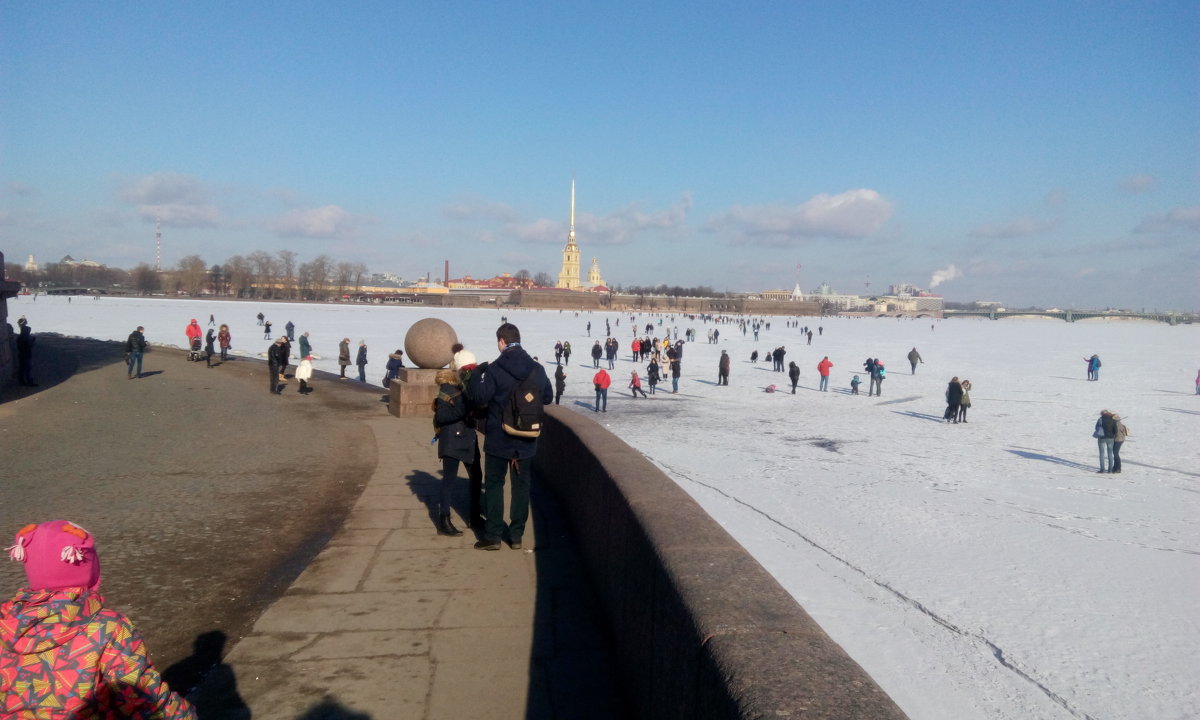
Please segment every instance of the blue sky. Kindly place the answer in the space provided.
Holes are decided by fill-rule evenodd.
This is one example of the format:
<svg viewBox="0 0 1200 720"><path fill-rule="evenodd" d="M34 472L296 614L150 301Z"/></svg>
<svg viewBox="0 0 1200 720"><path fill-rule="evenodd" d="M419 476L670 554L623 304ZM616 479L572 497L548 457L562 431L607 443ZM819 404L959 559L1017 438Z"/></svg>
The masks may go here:
<svg viewBox="0 0 1200 720"><path fill-rule="evenodd" d="M793 286L798 279L806 290L825 280L840 292L909 281L955 300L993 299L1015 304L1200 309L1200 7L1194 2L1128 3L584 3L44 3L0 4L0 248L11 261L84 257L126 267L154 260L154 218L163 222L165 266L192 252L215 264L255 250L294 250L303 261L322 253L411 278L429 272L483 276L522 269L557 275L567 230L571 177L577 179L577 235L585 260L595 255L609 284L709 285L734 291Z"/></svg>

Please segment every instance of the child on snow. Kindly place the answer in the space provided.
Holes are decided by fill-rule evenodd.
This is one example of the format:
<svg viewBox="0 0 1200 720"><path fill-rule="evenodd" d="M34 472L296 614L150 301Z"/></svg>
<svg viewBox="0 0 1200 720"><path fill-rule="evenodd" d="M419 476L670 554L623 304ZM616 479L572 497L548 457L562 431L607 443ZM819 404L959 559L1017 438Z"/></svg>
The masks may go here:
<svg viewBox="0 0 1200 720"><path fill-rule="evenodd" d="M306 355L301 361L298 366L294 376L300 383L299 394L307 394L311 392L311 388L307 384L311 379L313 371L312 360L312 355Z"/></svg>
<svg viewBox="0 0 1200 720"><path fill-rule="evenodd" d="M84 529L67 521L57 520L21 528L9 550L10 559L23 563L28 585L0 607L0 689L5 717L60 717L83 718L150 717L168 720L195 720L197 716L189 703L170 690L148 658L142 636L124 614L106 607L99 592L100 566L93 536Z"/></svg>
<svg viewBox="0 0 1200 720"><path fill-rule="evenodd" d="M851 394L859 394L858 389L861 381L858 375L854 375L850 381L851 389Z"/></svg>
<svg viewBox="0 0 1200 720"><path fill-rule="evenodd" d="M632 371L631 376L631 380L629 386L632 392L632 396L636 399L640 391L643 398L648 398L647 393L642 388L640 378L637 371Z"/></svg>

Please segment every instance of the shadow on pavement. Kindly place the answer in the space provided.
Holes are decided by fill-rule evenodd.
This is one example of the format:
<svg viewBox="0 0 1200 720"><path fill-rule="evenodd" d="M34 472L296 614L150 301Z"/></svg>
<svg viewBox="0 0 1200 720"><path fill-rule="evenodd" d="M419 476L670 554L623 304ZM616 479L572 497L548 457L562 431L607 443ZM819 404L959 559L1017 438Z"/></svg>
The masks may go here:
<svg viewBox="0 0 1200 720"><path fill-rule="evenodd" d="M15 385L7 386L0 390L0 403L27 397L47 390L65 382L75 375L111 366L119 366L124 370L124 343L68 337L53 333L36 333L32 357L31 376L37 385L32 387ZM147 358L153 353L147 352ZM118 371L114 369L114 377Z"/></svg>
<svg viewBox="0 0 1200 720"><path fill-rule="evenodd" d="M326 699L297 716L297 720L372 720L372 716L368 714L352 711L334 700Z"/></svg>
<svg viewBox="0 0 1200 720"><path fill-rule="evenodd" d="M183 692L198 685L202 679L206 680L205 692L197 698L191 699L200 720L249 720L253 715L238 692L236 677L231 666L222 662L227 638L226 634L218 629L198 635L193 644L193 654L179 661L163 672L163 678L174 690Z"/></svg>
<svg viewBox="0 0 1200 720"><path fill-rule="evenodd" d="M537 580L531 656L529 660L529 682L526 720L549 720L557 718L584 720L634 717L618 674L612 639L604 624L596 593L583 570L582 559L576 548L563 512L551 494L535 476L531 485L531 513L533 517L534 553Z"/></svg>

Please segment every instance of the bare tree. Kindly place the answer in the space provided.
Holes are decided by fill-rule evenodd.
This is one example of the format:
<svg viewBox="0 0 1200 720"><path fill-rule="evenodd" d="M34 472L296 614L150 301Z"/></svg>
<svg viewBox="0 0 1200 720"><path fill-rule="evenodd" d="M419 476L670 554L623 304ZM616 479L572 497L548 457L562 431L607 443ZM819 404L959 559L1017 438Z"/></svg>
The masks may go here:
<svg viewBox="0 0 1200 720"><path fill-rule="evenodd" d="M297 254L290 250L286 250L277 251L278 261L278 266L281 276L283 296L287 299L294 299L296 281L295 277L296 267L296 260Z"/></svg>
<svg viewBox="0 0 1200 720"><path fill-rule="evenodd" d="M208 273L207 263L199 256L194 254L183 257L177 264L179 285L190 295L197 297L207 285Z"/></svg>
<svg viewBox="0 0 1200 720"><path fill-rule="evenodd" d="M159 277L154 268L145 263L140 263L132 272L132 277L134 285L139 292L145 294L149 294L159 290Z"/></svg>
<svg viewBox="0 0 1200 720"><path fill-rule="evenodd" d="M326 255L321 255L311 261L300 265L298 271L298 280L302 299L322 301L328 298L328 292L327 288L332 260Z"/></svg>
<svg viewBox="0 0 1200 720"><path fill-rule="evenodd" d="M235 255L227 260L224 267L224 275L231 291L237 298L249 294L253 278L253 269L249 262L242 255Z"/></svg>
<svg viewBox="0 0 1200 720"><path fill-rule="evenodd" d="M210 286L214 295L224 295L228 293L225 283L224 270L222 266L218 264L213 264L209 269L208 274L208 278Z"/></svg>
<svg viewBox="0 0 1200 720"><path fill-rule="evenodd" d="M276 259L271 255L261 250L257 250L249 255L247 259L253 269L255 277L256 296L266 298L274 296L274 286L277 269Z"/></svg>
<svg viewBox="0 0 1200 720"><path fill-rule="evenodd" d="M534 285L540 287L548 287L553 286L554 282L549 274L543 271L535 274L533 280Z"/></svg>
<svg viewBox="0 0 1200 720"><path fill-rule="evenodd" d="M363 277L367 274L367 267L362 263L355 263L353 266L354 288L356 293L361 291Z"/></svg>
<svg viewBox="0 0 1200 720"><path fill-rule="evenodd" d="M334 279L337 290L339 300L345 295L351 284L355 273L355 268L353 264L348 262L341 262L336 265L334 272Z"/></svg>

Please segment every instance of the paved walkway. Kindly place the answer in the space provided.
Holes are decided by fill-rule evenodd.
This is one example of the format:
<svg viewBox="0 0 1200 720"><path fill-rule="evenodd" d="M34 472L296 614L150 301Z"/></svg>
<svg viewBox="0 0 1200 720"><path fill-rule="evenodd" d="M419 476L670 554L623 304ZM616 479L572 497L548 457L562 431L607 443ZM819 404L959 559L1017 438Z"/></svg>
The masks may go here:
<svg viewBox="0 0 1200 720"><path fill-rule="evenodd" d="M39 388L0 392L0 439L11 474L0 513L6 532L27 521L61 515L86 519L104 546L106 596L160 642L149 645L160 669L180 687L216 664L192 696L203 720L235 718L315 720L627 718L591 592L553 500L534 483L531 520L524 551L477 552L470 531L458 539L436 535L431 511L441 474L428 419L396 419L379 400L382 389L320 376L313 396L296 396L292 382L283 398L266 393L265 363L245 359L214 369L187 362L183 353L159 348L148 357L148 378L126 381L119 344L46 337L39 344ZM293 557L312 557L301 545L331 538L298 577L289 568ZM20 585L20 570L5 563L0 574L6 589ZM456 524L466 512L466 479L454 500ZM274 577L296 577L282 593Z"/></svg>
<svg viewBox="0 0 1200 720"><path fill-rule="evenodd" d="M456 539L436 535L429 503L436 503L439 464L429 445L432 434L428 419L398 419L386 414L366 422L378 446L378 466L343 528L283 596L260 619L196 696L205 717L227 717L244 704L256 719L327 718L614 718L626 716L590 591L550 497L534 492L530 542L524 550L477 551L470 531ZM465 509L465 492L457 499Z"/></svg>

